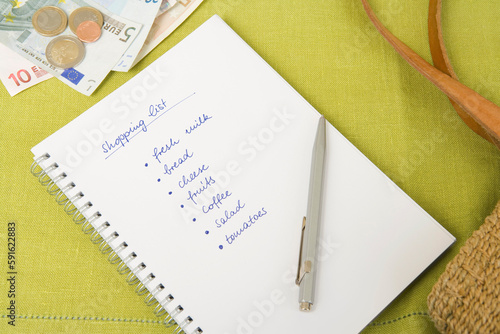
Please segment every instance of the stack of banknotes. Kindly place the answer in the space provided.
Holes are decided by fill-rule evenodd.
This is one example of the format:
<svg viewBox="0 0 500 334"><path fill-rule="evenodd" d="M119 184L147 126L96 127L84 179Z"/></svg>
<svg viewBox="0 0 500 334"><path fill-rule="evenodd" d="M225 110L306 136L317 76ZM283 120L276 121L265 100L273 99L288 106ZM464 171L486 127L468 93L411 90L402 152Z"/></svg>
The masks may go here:
<svg viewBox="0 0 500 334"><path fill-rule="evenodd" d="M90 96L111 71L127 72L180 25L199 5L204 0L27 0L23 1L11 0L0 0L0 79L12 96L44 80L55 77L82 94ZM76 60L59 59L57 49L73 48L79 53ZM90 10L102 15L97 20ZM91 21L99 23L100 29L96 32L95 23ZM75 25L80 25L80 29L77 33Z"/></svg>

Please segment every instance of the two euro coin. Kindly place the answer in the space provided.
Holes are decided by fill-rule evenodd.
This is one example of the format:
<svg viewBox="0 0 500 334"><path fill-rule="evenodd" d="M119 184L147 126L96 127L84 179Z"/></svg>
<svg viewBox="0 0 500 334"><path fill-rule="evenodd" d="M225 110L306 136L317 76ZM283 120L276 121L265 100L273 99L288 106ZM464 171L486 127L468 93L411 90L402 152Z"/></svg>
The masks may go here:
<svg viewBox="0 0 500 334"><path fill-rule="evenodd" d="M53 65L60 68L70 68L75 66L79 64L83 59L85 55L85 49L83 43L77 38L73 36L66 35L54 38L47 46L46 51L46 56L48 61Z"/></svg>

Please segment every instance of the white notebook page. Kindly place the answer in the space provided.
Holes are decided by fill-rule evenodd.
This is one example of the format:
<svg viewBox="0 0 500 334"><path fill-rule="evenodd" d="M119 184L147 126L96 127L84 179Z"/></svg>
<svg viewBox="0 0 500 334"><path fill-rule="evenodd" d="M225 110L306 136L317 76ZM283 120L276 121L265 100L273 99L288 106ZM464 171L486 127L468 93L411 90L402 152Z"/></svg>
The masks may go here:
<svg viewBox="0 0 500 334"><path fill-rule="evenodd" d="M88 218L97 211L103 216L92 223L98 228L106 220L111 226L102 232L105 237L117 230L120 236L111 243L115 246L126 240L129 247L119 255L124 257L133 250L138 256L131 266L144 262L147 267L137 275L142 278L151 272L157 277L148 286L152 291L160 282L166 287L159 299L170 293L176 299L165 307L171 312L179 304L185 309L175 318L181 323L189 314L194 320L185 330L190 333L199 326L207 334L355 333L360 331L455 240L451 235L406 195L333 127L328 123L325 186L318 260L319 264L315 304L312 313L299 312L298 289L294 282L297 268L302 218L306 211L311 154L319 114L218 17L214 16L184 40L124 85L63 128L32 149L35 158L48 152L51 157L42 167L57 162L59 167L49 174L54 178L63 171L69 176L58 184L62 187L70 181L77 186L67 193L70 197L80 191L85 195L76 206L91 201L92 207L83 212Z"/></svg>

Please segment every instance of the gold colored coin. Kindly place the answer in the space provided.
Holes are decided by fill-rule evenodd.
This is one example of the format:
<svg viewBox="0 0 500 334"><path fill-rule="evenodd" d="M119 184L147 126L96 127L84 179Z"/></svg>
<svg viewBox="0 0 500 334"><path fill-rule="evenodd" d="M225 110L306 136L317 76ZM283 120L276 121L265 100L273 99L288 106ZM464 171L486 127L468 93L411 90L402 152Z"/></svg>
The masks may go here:
<svg viewBox="0 0 500 334"><path fill-rule="evenodd" d="M82 42L91 43L96 41L100 38L101 34L101 26L99 26L96 22L92 21L83 21L78 27L76 33L77 36Z"/></svg>
<svg viewBox="0 0 500 334"><path fill-rule="evenodd" d="M82 42L77 38L73 36L68 36L64 36L56 37L47 45L46 52L46 56L49 63L57 67L65 69L73 67L79 64L83 59L85 55L85 48Z"/></svg>
<svg viewBox="0 0 500 334"><path fill-rule="evenodd" d="M32 18L32 23L35 30L41 35L50 37L55 36L63 32L66 28L68 20L67 16L63 10L57 7L53 6L46 6L41 8L35 12Z"/></svg>
<svg viewBox="0 0 500 334"><path fill-rule="evenodd" d="M103 16L100 11L92 7L81 7L76 9L70 14L69 19L69 25L72 32L76 34L78 26L85 21L92 21L97 23L99 27L102 27L104 21Z"/></svg>

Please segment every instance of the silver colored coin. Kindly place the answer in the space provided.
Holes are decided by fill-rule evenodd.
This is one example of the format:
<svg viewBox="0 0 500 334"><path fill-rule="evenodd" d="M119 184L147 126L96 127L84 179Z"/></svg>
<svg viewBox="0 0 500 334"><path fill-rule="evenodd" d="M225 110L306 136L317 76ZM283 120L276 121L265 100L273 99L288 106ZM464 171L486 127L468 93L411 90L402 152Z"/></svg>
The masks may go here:
<svg viewBox="0 0 500 334"><path fill-rule="evenodd" d="M46 6L41 8L35 12L32 18L32 23L35 30L41 35L50 37L55 36L61 33L65 30L67 25L68 19L64 11L58 7L52 6Z"/></svg>
<svg viewBox="0 0 500 334"><path fill-rule="evenodd" d="M46 56L49 63L59 68L65 69L73 67L77 65L84 59L85 55L85 48L82 42L77 38L73 36L60 36L55 38L47 45L46 52Z"/></svg>

